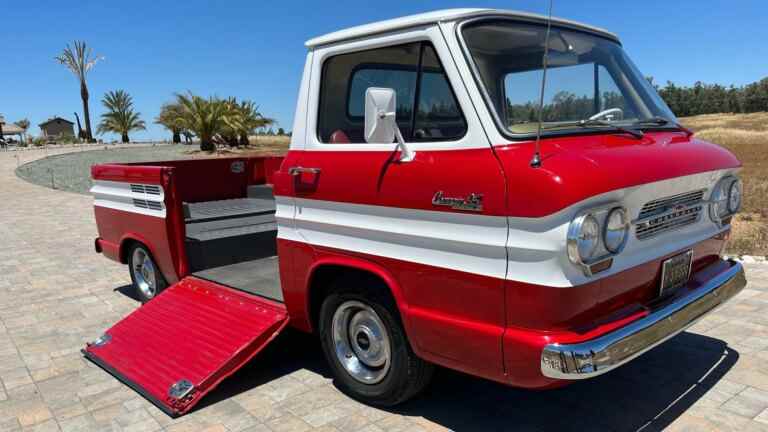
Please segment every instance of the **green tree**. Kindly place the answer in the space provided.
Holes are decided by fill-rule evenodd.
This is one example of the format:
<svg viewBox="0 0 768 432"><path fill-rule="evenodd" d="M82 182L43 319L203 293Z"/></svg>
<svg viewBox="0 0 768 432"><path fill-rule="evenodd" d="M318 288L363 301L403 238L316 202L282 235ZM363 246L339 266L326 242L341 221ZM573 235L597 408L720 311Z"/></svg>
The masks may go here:
<svg viewBox="0 0 768 432"><path fill-rule="evenodd" d="M133 110L133 102L131 96L126 92L121 90L107 92L101 102L107 111L101 115L101 122L98 127L98 134L109 133L116 133L121 135L121 140L124 144L129 142L129 132L136 130L145 130L145 122L140 119L140 113Z"/></svg>
<svg viewBox="0 0 768 432"><path fill-rule="evenodd" d="M176 102L181 108L181 123L185 129L194 133L200 140L200 149L203 151L212 151L215 149L214 142L214 137L222 131L226 124L227 116L231 114L231 107L227 102L215 97L202 98L189 92L186 94L176 94Z"/></svg>
<svg viewBox="0 0 768 432"><path fill-rule="evenodd" d="M181 142L181 135L184 131L183 118L183 108L177 103L165 103L161 108L161 110L154 122L163 126L167 129L172 132L172 142L176 144Z"/></svg>
<svg viewBox="0 0 768 432"><path fill-rule="evenodd" d="M30 126L30 121L25 118L23 119L15 122L15 124L23 130L22 140L25 144L27 140L27 131Z"/></svg>
<svg viewBox="0 0 768 432"><path fill-rule="evenodd" d="M748 113L760 111L768 111L768 77L760 81L741 87L736 87L732 85L728 87L718 84L709 84L698 82L689 87L678 86L668 81L666 86L658 89L660 95L675 114L682 117L686 116L727 112L742 113Z"/></svg>
<svg viewBox="0 0 768 432"><path fill-rule="evenodd" d="M239 140L239 145L246 146L249 144L248 136L254 133L255 130L274 124L275 120L263 116L259 110L259 107L252 101L248 100L244 100L238 104L236 102L232 107L233 112L231 118L234 119L233 125Z"/></svg>
<svg viewBox="0 0 768 432"><path fill-rule="evenodd" d="M86 137L88 141L93 142L93 137L91 127L89 107L89 95L86 80L88 74L98 61L103 60L103 56L98 56L93 54L92 48L87 46L85 41L73 41L74 49L68 44L60 55L55 57L55 60L70 70L76 77L80 84L80 90L86 126Z"/></svg>

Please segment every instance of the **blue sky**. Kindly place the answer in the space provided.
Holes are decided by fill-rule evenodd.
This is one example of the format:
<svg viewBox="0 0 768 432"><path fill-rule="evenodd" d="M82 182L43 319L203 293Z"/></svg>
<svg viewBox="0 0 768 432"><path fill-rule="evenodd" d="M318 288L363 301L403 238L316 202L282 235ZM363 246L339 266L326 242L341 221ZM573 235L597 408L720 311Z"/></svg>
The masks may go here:
<svg viewBox="0 0 768 432"><path fill-rule="evenodd" d="M74 120L73 112L82 110L77 82L71 74L52 60L70 40L84 39L106 58L90 74L91 112L94 129L101 111L100 99L107 90L124 89L131 94L149 129L132 135L137 140L166 138L168 134L152 122L163 102L171 99L174 92L190 90L203 95L234 96L256 100L264 114L278 119L280 127L290 130L305 53L304 42L311 37L354 25L431 10L452 7L494 7L544 13L547 0L469 1L433 1L389 0L376 3L342 0L323 2L200 1L169 2L136 0L128 2L90 1L12 2L4 6L0 27L0 112L11 122L26 117L32 121L31 133L40 133L36 125L55 114ZM644 1L601 0L555 0L554 12L556 16L589 23L618 33L627 51L645 75L653 75L657 81L690 84L696 81L742 85L768 76L768 2L761 0L716 1L712 0Z"/></svg>

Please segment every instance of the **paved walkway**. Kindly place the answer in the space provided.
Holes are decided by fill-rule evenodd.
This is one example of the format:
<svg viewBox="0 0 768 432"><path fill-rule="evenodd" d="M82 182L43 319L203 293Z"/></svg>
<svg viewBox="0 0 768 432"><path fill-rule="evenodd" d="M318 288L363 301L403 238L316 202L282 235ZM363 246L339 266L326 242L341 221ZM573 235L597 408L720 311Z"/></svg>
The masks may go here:
<svg viewBox="0 0 768 432"><path fill-rule="evenodd" d="M203 400L203 406L187 416L172 420L105 372L82 359L78 349L139 305L122 293L129 282L127 269L93 253L92 242L95 235L91 197L46 189L15 178L13 171L17 162L12 153L0 154L0 430L71 431L110 430L141 431L301 431L315 429L329 431L489 430L662 430L768 430L768 265L748 266L749 287L734 301L687 332L615 372L559 390L538 393L514 389L442 369L426 394L398 410L386 411L369 408L348 399L333 387L315 338L290 332L277 340L244 369ZM24 162L43 155L32 151L21 154Z"/></svg>

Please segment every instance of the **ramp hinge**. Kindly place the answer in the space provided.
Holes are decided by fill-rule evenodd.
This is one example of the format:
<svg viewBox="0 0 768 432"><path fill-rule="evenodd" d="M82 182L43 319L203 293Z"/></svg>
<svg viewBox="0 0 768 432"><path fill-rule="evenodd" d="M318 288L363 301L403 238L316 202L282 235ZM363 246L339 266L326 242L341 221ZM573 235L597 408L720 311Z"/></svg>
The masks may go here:
<svg viewBox="0 0 768 432"><path fill-rule="evenodd" d="M100 347L105 345L109 343L112 339L111 335L107 334L109 333L105 333L101 335L101 336L91 343L87 344L90 346Z"/></svg>
<svg viewBox="0 0 768 432"><path fill-rule="evenodd" d="M180 400L185 398L194 390L194 386L188 379L182 379L171 385L168 391L168 396L172 399L176 400Z"/></svg>

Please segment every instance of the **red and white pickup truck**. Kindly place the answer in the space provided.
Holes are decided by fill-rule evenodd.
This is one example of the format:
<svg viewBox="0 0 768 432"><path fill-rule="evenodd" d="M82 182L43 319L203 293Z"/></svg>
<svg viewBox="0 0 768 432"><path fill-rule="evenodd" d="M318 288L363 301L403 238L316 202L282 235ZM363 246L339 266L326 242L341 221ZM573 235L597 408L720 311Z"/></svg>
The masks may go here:
<svg viewBox="0 0 768 432"><path fill-rule="evenodd" d="M284 158L261 157L93 166L98 253L129 265L132 280L144 304L86 347L84 354L174 416L186 412L223 379L248 361L287 325L318 335L338 387L366 403L389 406L407 400L427 385L435 364L514 386L545 389L610 371L674 336L743 289L746 282L741 264L722 258L732 219L741 204L740 162L724 148L698 139L683 127L629 59L614 33L564 20L539 16L505 11L465 9L434 12L352 28L310 40L297 105L290 148ZM543 72L547 71L543 102L538 102Z"/></svg>

